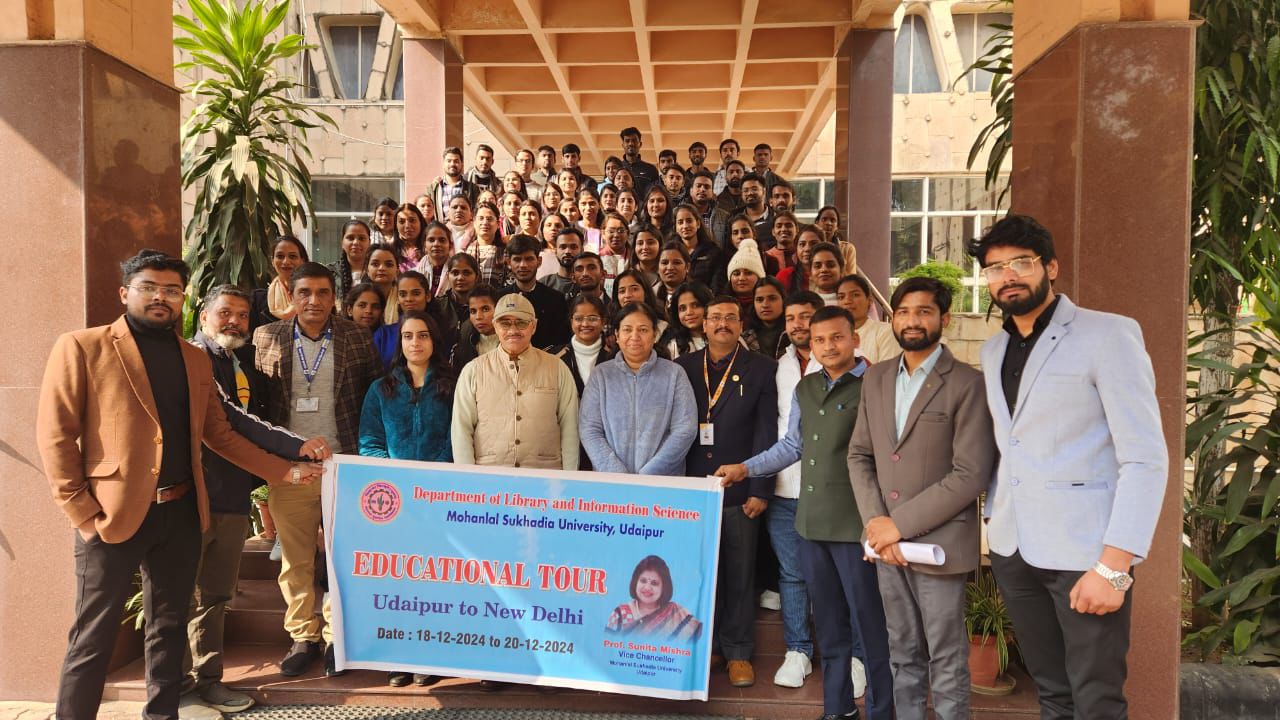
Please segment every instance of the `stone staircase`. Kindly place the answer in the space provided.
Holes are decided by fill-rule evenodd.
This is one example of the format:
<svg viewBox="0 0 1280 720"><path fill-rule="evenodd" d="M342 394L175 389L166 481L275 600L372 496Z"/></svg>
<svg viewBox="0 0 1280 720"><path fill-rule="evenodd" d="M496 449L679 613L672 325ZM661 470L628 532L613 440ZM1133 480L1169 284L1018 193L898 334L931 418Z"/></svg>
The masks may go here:
<svg viewBox="0 0 1280 720"><path fill-rule="evenodd" d="M756 684L749 688L731 687L724 671L712 673L709 702L663 700L596 692L558 689L552 692L519 685L499 691L484 690L475 680L447 679L430 687L389 688L384 672L354 670L339 678L324 679L319 662L311 673L297 678L280 677L277 666L291 642L282 626L285 607L276 582L280 564L269 559L270 544L250 539L241 562L239 586L226 619L225 683L234 688L252 694L260 703L275 705L317 704L433 708L553 709L598 712L713 715L769 719L816 718L822 716L822 686L818 669L800 689L776 687L771 681L785 654L780 613L760 609L756 625ZM974 718L1039 717L1029 679L1019 674L1017 693L1003 698L974 697ZM142 659L138 659L113 673L108 680L104 700L145 700Z"/></svg>

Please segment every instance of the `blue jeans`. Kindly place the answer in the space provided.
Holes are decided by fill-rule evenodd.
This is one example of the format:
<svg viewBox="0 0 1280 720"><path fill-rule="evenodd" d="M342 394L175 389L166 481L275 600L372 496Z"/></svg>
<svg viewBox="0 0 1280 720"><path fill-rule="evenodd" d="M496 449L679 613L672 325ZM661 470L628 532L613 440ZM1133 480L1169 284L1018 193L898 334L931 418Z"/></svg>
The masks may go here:
<svg viewBox="0 0 1280 720"><path fill-rule="evenodd" d="M784 639L787 649L797 651L812 659L813 647L809 625L809 598L800 568L799 549L802 540L795 529L795 517L798 499L775 497L770 499L766 520L770 538L778 559L779 573L779 591L781 598L781 611L784 628Z"/></svg>

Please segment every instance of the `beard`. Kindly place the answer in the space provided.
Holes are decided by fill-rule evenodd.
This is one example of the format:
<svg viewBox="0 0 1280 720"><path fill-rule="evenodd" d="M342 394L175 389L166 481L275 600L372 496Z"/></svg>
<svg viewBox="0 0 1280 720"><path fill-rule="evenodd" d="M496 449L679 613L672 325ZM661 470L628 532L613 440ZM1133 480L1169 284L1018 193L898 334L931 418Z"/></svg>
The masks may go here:
<svg viewBox="0 0 1280 720"><path fill-rule="evenodd" d="M180 313L175 313L172 309L167 306L162 306L171 314L168 320L157 320L147 315L147 310L151 309L150 307L144 308L141 313L137 314L129 312L130 317L139 324L151 330L166 330L174 328L181 316Z"/></svg>
<svg viewBox="0 0 1280 720"><path fill-rule="evenodd" d="M228 352L237 350L245 346L248 343L244 337L220 332L216 332L210 335L211 339L219 346Z"/></svg>
<svg viewBox="0 0 1280 720"><path fill-rule="evenodd" d="M740 177L726 180L726 186L734 190L740 190L742 181Z"/></svg>
<svg viewBox="0 0 1280 720"><path fill-rule="evenodd" d="M924 330L923 335L909 339L905 338L903 334L895 329L894 334L895 338L902 349L908 351L919 351L929 348L940 340L942 336L942 330L940 326L935 332L925 328L912 327L903 330Z"/></svg>
<svg viewBox="0 0 1280 720"><path fill-rule="evenodd" d="M1004 301L999 298L999 293L992 296L992 302L1007 316L1018 316L1023 315L1040 306L1048 296L1050 284L1047 274L1039 284L1032 288L1020 283L1011 287L1018 287L1027 288L1029 292L1024 298ZM1010 286L1001 287L1001 292Z"/></svg>
<svg viewBox="0 0 1280 720"><path fill-rule="evenodd" d="M560 267L571 272L576 260L576 256L567 256L558 260Z"/></svg>

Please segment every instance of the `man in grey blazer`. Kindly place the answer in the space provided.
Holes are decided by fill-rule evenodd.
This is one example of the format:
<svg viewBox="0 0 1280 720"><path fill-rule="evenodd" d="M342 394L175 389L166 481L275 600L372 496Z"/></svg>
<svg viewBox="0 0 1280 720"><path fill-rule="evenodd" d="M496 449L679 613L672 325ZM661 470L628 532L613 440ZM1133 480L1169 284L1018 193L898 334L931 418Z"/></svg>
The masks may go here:
<svg viewBox="0 0 1280 720"><path fill-rule="evenodd" d="M891 299L893 332L903 352L889 361L873 364L866 374L848 456L850 479L865 526L865 539L881 558L876 567L887 621L897 720L924 720L928 717L927 702L932 689L935 716L941 720L966 720L969 716L968 640L964 623L965 590L968 574L978 567L979 547L978 496L988 487L995 461L995 446L981 373L956 359L941 342L943 329L950 323L951 290L935 278L909 278L897 287ZM905 563L899 545L902 540L940 545L946 553L941 567Z"/></svg>
<svg viewBox="0 0 1280 720"><path fill-rule="evenodd" d="M1051 234L1031 217L1010 215L970 244L969 253L980 262L993 300L1006 316L1004 330L984 343L981 357L1000 460L985 503L992 567L1013 621L1021 652L1038 687L1043 720L1123 719L1128 715L1123 691L1129 642L1131 569L1149 550L1168 476L1168 456L1161 425L1152 366L1137 322L1127 317L1080 308L1051 289L1058 272Z"/></svg>

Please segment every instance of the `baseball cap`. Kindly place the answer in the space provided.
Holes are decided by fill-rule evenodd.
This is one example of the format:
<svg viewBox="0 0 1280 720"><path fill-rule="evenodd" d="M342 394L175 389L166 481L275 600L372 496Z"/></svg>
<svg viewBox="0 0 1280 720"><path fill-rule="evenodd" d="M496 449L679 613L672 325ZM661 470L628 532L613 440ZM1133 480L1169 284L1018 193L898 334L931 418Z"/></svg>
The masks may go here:
<svg viewBox="0 0 1280 720"><path fill-rule="evenodd" d="M497 302L493 316L494 321L506 316L511 316L516 318L530 321L535 319L534 309L529 300L517 291L503 296Z"/></svg>

